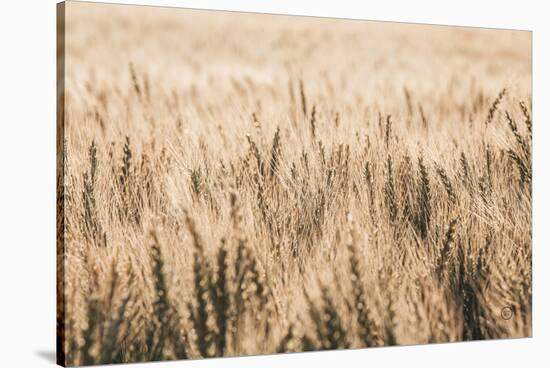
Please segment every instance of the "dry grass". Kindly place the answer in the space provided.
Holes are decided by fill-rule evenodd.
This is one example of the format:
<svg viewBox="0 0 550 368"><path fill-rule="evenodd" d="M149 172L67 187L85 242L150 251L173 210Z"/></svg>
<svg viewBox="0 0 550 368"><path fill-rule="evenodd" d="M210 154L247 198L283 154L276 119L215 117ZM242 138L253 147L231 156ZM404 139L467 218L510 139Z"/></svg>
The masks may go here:
<svg viewBox="0 0 550 368"><path fill-rule="evenodd" d="M145 361L520 337L531 336L531 104L530 34L520 32L146 8L67 3L67 19L63 174L59 182L61 264L64 302L57 321L64 334L64 362L69 365Z"/></svg>

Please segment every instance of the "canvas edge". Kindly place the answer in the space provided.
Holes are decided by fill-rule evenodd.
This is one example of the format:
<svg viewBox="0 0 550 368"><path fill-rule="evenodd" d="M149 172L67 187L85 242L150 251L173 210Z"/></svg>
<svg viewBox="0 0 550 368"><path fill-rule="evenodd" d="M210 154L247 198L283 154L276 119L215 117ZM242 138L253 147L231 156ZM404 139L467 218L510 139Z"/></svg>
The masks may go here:
<svg viewBox="0 0 550 368"><path fill-rule="evenodd" d="M64 125L65 103L65 24L66 4L64 1L56 4L56 364L62 366L66 366L65 344L66 339L65 320L65 297L64 248L65 219L64 216L64 163L65 159L64 144Z"/></svg>

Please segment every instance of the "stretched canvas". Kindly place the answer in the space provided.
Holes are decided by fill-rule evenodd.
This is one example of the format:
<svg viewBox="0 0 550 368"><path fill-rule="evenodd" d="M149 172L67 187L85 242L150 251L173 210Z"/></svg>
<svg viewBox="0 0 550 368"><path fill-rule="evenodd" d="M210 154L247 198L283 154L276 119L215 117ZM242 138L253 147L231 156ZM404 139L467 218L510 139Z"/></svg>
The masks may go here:
<svg viewBox="0 0 550 368"><path fill-rule="evenodd" d="M531 336L531 176L531 32L490 29L78 2L58 3L58 138L57 249L58 285L57 344L59 364L71 366L266 354L527 337Z"/></svg>

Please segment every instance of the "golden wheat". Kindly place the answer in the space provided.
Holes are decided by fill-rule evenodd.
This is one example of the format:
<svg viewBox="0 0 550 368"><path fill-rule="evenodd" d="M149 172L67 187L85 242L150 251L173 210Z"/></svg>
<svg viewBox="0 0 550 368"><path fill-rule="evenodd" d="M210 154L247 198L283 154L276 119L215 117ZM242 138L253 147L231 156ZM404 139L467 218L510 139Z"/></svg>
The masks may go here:
<svg viewBox="0 0 550 368"><path fill-rule="evenodd" d="M58 201L63 305L58 319L62 338L62 362L69 365L145 361L519 337L531 335L531 146L530 35L520 32L168 9L70 3L66 3L65 91Z"/></svg>

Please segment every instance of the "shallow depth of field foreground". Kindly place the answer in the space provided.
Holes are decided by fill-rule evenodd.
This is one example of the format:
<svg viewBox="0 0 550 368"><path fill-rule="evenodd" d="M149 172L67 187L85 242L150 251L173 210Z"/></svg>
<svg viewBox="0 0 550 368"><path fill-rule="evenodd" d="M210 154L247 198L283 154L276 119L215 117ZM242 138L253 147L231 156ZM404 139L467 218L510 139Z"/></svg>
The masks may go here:
<svg viewBox="0 0 550 368"><path fill-rule="evenodd" d="M58 328L66 365L76 365L198 358L524 337L531 336L531 34L526 32L112 5L66 3L65 107L60 139L58 266L60 270Z"/></svg>

